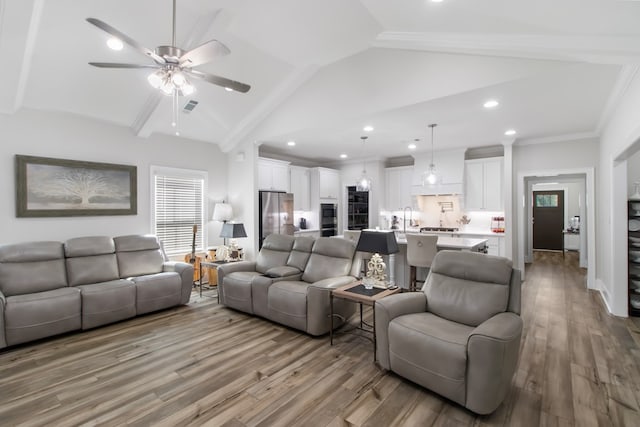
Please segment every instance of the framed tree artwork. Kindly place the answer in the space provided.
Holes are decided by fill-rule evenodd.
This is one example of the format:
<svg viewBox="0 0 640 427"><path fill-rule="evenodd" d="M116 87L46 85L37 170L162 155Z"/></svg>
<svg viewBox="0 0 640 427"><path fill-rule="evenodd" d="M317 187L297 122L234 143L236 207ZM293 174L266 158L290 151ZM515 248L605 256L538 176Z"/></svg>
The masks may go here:
<svg viewBox="0 0 640 427"><path fill-rule="evenodd" d="M135 166L16 155L16 217L46 217L112 215L137 215L137 170Z"/></svg>

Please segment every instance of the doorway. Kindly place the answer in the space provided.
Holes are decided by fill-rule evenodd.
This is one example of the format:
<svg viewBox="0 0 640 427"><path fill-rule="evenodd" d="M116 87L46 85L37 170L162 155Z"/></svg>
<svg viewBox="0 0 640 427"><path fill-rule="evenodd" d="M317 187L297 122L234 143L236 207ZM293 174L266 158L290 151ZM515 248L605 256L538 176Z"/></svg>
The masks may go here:
<svg viewBox="0 0 640 427"><path fill-rule="evenodd" d="M563 251L564 210L564 191L560 190L555 190L551 191L533 191L533 250L546 250Z"/></svg>

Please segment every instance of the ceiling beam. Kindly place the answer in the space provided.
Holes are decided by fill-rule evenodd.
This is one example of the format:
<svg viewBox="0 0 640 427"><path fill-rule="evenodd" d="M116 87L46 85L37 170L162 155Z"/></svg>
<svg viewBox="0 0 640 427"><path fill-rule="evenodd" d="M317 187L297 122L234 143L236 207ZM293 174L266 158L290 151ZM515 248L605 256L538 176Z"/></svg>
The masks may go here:
<svg viewBox="0 0 640 427"><path fill-rule="evenodd" d="M24 0L19 2L0 1L0 55L3 59L3 64L21 64L17 67L3 66L3 77L0 83L0 111L8 114L12 114L22 107L28 79L30 74L32 60L35 50L35 45L40 25L40 21L45 0Z"/></svg>
<svg viewBox="0 0 640 427"><path fill-rule="evenodd" d="M518 35L510 34L446 33L430 33L386 31L378 35L372 46L385 48L483 55L552 60L573 61L602 64L640 64L640 36L600 36L568 35L564 36L527 34Z"/></svg>
<svg viewBox="0 0 640 427"><path fill-rule="evenodd" d="M279 106L292 95L295 91L312 77L319 70L319 65L307 65L309 66L299 67L289 74L285 80L248 114L239 122L235 128L231 130L220 144L221 150L226 153L232 150L248 136Z"/></svg>

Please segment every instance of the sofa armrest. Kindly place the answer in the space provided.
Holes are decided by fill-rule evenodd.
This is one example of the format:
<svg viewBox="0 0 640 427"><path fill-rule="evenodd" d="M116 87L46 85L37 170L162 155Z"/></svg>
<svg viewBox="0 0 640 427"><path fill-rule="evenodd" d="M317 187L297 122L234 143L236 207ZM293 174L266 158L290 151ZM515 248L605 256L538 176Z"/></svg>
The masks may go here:
<svg viewBox="0 0 640 427"><path fill-rule="evenodd" d="M427 302L426 295L422 292L409 292L389 296L381 299L375 303L375 319L376 351L377 359L381 367L390 370L389 343L389 337L388 332L390 322L395 318L407 314L423 312L427 311Z"/></svg>
<svg viewBox="0 0 640 427"><path fill-rule="evenodd" d="M219 265L217 269L218 279L218 284L222 286L225 275L227 275L237 271L256 271L256 263L249 261L240 261L236 262L232 262L224 264Z"/></svg>
<svg viewBox="0 0 640 427"><path fill-rule="evenodd" d="M469 336L467 347L468 363L467 376L466 407L479 414L487 414L493 412L505 398L511 387L511 381L517 365L519 353L520 342L523 325L522 319L516 314L509 312L504 312L496 315L479 325Z"/></svg>
<svg viewBox="0 0 640 427"><path fill-rule="evenodd" d="M340 277L328 278L312 283L307 290L307 333L316 336L328 333L330 328L341 324L342 322L334 322L333 319L329 319L330 305L330 294L331 290L348 284L353 282L357 279L352 276L338 276ZM355 304L345 301L335 301L334 308L334 313L346 318L350 317L355 311Z"/></svg>
<svg viewBox="0 0 640 427"><path fill-rule="evenodd" d="M6 300L2 292L0 290L0 348L3 348L7 346L5 336L4 314L6 302Z"/></svg>
<svg viewBox="0 0 640 427"><path fill-rule="evenodd" d="M163 272L175 272L179 274L181 279L181 304L187 304L189 301L193 285L194 271L193 265L185 262L169 261L163 263Z"/></svg>

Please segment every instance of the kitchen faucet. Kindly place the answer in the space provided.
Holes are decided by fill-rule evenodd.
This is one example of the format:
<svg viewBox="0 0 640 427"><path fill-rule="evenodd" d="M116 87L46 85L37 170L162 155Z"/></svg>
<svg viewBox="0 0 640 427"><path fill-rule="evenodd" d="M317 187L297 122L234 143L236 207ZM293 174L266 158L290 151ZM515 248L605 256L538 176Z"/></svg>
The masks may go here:
<svg viewBox="0 0 640 427"><path fill-rule="evenodd" d="M406 233L406 209L409 209L410 211L410 219L409 217L410 225L411 227L412 223L412 208L409 206L403 208L403 231L405 235Z"/></svg>

